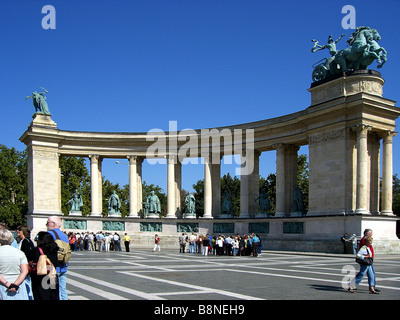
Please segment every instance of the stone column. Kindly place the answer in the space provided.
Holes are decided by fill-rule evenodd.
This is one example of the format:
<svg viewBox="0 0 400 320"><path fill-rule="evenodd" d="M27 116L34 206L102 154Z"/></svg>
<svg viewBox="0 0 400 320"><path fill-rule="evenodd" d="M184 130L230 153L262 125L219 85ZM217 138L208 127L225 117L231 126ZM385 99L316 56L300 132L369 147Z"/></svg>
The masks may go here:
<svg viewBox="0 0 400 320"><path fill-rule="evenodd" d="M212 218L212 182L211 163L210 154L206 154L204 157L204 213L203 218Z"/></svg>
<svg viewBox="0 0 400 320"><path fill-rule="evenodd" d="M383 153L382 176L382 206L381 215L393 215L392 207L393 187L393 158L392 151L393 137L398 133L391 131L386 131L383 137Z"/></svg>
<svg viewBox="0 0 400 320"><path fill-rule="evenodd" d="M182 165L179 161L178 157L176 157L176 162L174 172L175 170L175 206L176 210L175 215L176 217L181 216L182 212L181 205L181 198L182 178Z"/></svg>
<svg viewBox="0 0 400 320"><path fill-rule="evenodd" d="M293 212L293 206L294 194L295 188L297 184L297 163L299 146L295 145L287 145L285 152L285 181L286 189L285 187L286 192L285 197L286 195L285 206L285 212L291 216L301 216L303 212Z"/></svg>
<svg viewBox="0 0 400 320"><path fill-rule="evenodd" d="M167 214L166 218L176 218L175 213L176 209L175 204L175 195L176 191L175 184L175 164L176 156L172 155L168 155L167 158Z"/></svg>
<svg viewBox="0 0 400 320"><path fill-rule="evenodd" d="M275 217L284 217L285 215L285 158L285 144L278 144L273 146L276 151L276 210Z"/></svg>
<svg viewBox="0 0 400 320"><path fill-rule="evenodd" d="M212 216L215 218L219 217L221 212L221 161L218 162L220 163L214 163L214 161L211 165L211 169L212 191Z"/></svg>
<svg viewBox="0 0 400 320"><path fill-rule="evenodd" d="M143 203L142 194L142 164L144 160L144 157L137 156L136 161L136 173L137 193L137 203L138 215L141 216L143 212L143 208L142 201Z"/></svg>
<svg viewBox="0 0 400 320"><path fill-rule="evenodd" d="M137 180L137 156L131 155L127 157L129 160L129 214L128 218L138 218L138 199L137 195L138 191Z"/></svg>
<svg viewBox="0 0 400 320"><path fill-rule="evenodd" d="M253 218L255 217L255 216L258 212L258 202L254 201L259 197L259 158L261 154L261 152L254 150L254 153L249 156L248 161L253 161L253 171L250 173L249 178L249 201L248 206L249 216Z"/></svg>
<svg viewBox="0 0 400 320"><path fill-rule="evenodd" d="M102 215L103 205L102 186L102 164L103 158L100 156L99 155L97 168L98 186L98 208L100 215Z"/></svg>
<svg viewBox="0 0 400 320"><path fill-rule="evenodd" d="M99 207L99 188L98 183L99 179L98 175L99 169L99 155L89 155L90 160L91 184L91 216L101 216L101 213Z"/></svg>
<svg viewBox="0 0 400 320"><path fill-rule="evenodd" d="M357 177L356 200L356 213L363 214L369 213L368 206L368 190L367 186L368 182L368 167L367 140L368 132L372 127L365 125L358 125L352 128L357 134Z"/></svg>
<svg viewBox="0 0 400 320"><path fill-rule="evenodd" d="M254 158L248 159L254 155L254 153L250 155L244 154L245 150L242 150L241 159L241 163L242 163L241 167L240 186L240 214L239 218L248 218L250 217L249 210L249 194L250 178L250 174L244 164L246 164L248 160L249 161L254 161ZM242 159L243 157L247 157L246 159Z"/></svg>
<svg viewBox="0 0 400 320"><path fill-rule="evenodd" d="M372 132L368 138L368 146L370 157L370 210L371 214L375 215L379 215L380 183L380 137L376 132Z"/></svg>

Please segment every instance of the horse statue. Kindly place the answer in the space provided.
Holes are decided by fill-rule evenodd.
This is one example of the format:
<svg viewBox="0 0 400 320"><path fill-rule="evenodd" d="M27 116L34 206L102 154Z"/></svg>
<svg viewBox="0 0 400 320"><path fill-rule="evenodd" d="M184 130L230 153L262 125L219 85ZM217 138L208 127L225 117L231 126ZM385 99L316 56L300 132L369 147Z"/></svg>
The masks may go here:
<svg viewBox="0 0 400 320"><path fill-rule="evenodd" d="M366 69L375 59L379 63L378 68L381 68L387 60L387 51L377 43L381 38L377 30L369 27L361 26L356 29L352 34L347 41L348 47L339 51L331 49L333 42L330 35L329 44L325 46L318 46L318 40L311 40L315 43L312 49L312 53L325 48L330 49L331 57L319 61L313 65L314 69L312 75L313 81L319 81L331 76L348 71ZM341 38L335 41L335 45ZM320 64L318 64L324 60L326 61ZM317 45L319 48L315 49Z"/></svg>

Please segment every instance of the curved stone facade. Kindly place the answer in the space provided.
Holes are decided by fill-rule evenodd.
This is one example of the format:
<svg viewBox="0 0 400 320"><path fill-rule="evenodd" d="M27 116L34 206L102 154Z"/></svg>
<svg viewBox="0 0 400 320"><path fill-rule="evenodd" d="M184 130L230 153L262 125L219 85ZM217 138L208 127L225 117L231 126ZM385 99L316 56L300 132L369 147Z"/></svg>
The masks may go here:
<svg viewBox="0 0 400 320"><path fill-rule="evenodd" d="M104 158L129 159L130 213L129 218L142 218L142 177L142 160L147 159L167 158L168 200L167 219L175 219L183 217L180 206L181 164L186 157L200 157L204 158L205 201L203 219L220 219L220 185L221 159L223 155L240 154L242 160L240 218L245 219L256 218L256 206L252 199L258 198L259 156L266 151L276 152L276 211L274 219L359 215L376 216L394 216L391 210L392 196L392 139L395 134L395 120L400 114L400 109L395 106L395 102L382 97L384 81L377 72L350 74L324 83L315 84L308 90L311 94L311 105L302 111L275 118L219 128L181 131L172 130L168 132L110 133L59 130L50 115L36 114L28 129L20 139L28 147L29 215L61 214L59 157L64 156L90 157L92 204L91 218L101 217L101 163ZM309 145L309 210L306 216L299 212L293 212L293 193L296 185L297 151L301 145ZM303 231L315 239L323 235L313 223ZM382 205L379 209L379 184L381 167L382 171ZM361 221L354 233L359 234L363 226Z"/></svg>

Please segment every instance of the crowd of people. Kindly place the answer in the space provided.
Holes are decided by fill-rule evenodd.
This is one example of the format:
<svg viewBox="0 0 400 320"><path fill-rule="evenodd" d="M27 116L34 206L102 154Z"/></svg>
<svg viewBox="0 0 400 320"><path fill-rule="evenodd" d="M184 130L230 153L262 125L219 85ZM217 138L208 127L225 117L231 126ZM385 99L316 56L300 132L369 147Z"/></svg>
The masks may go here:
<svg viewBox="0 0 400 320"><path fill-rule="evenodd" d="M249 235L237 235L233 236L221 234L217 236L212 236L209 234L204 235L200 234L198 235L193 232L193 233L189 235L185 232L179 237L180 253L196 253L204 255L215 255L220 256L224 255L233 256L252 256L256 257L261 255L262 245L261 239L257 234L253 233Z"/></svg>
<svg viewBox="0 0 400 320"><path fill-rule="evenodd" d="M68 235L69 243L72 251L84 250L91 251L102 251L106 252L111 251L122 251L121 246L121 237L116 231L114 234L107 232L100 231L96 233L87 231L82 233L78 232L79 233L69 232ZM130 242L130 237L128 240L126 232L122 240L124 242L126 251L129 252L129 245L126 249L126 241Z"/></svg>
<svg viewBox="0 0 400 320"><path fill-rule="evenodd" d="M28 226L19 226L17 230L18 242L4 224L0 224L0 300L67 300L66 280L68 267L68 262L65 257L60 259L60 249L74 251L78 250L99 251L121 251L121 237L117 232L113 234L100 231L96 233L91 232L66 234L60 230L62 223L60 216L48 217L47 224L47 232L40 231L35 239L36 245L30 238L30 230ZM251 256L256 257L261 255L262 245L261 239L257 234L229 236L221 234L217 236L197 234L193 233L189 234L184 232L179 237L180 253L224 256ZM372 229L366 229L362 238L356 254L357 260L360 264L360 271L348 284L349 292L354 293L358 284L367 274L370 292L377 295L375 270L373 265L374 251L372 245ZM160 237L156 234L154 238L154 251L160 251ZM129 252L130 239L126 232L122 240L125 244L125 251ZM40 260L45 261L45 273L39 273Z"/></svg>

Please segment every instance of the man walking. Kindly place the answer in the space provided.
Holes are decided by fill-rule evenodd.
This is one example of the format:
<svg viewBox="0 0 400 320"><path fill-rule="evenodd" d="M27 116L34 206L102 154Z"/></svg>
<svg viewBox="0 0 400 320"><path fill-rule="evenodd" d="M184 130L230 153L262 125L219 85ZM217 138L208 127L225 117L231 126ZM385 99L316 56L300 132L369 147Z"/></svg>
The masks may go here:
<svg viewBox="0 0 400 320"><path fill-rule="evenodd" d="M62 225L62 219L57 216L52 216L48 218L46 225L48 232L52 235L54 240L60 239L61 241L66 242L69 246L69 240L66 234L61 231L60 228ZM60 262L56 269L59 281L59 292L60 300L68 300L68 296L66 286L66 280L68 267L68 263L64 264Z"/></svg>

